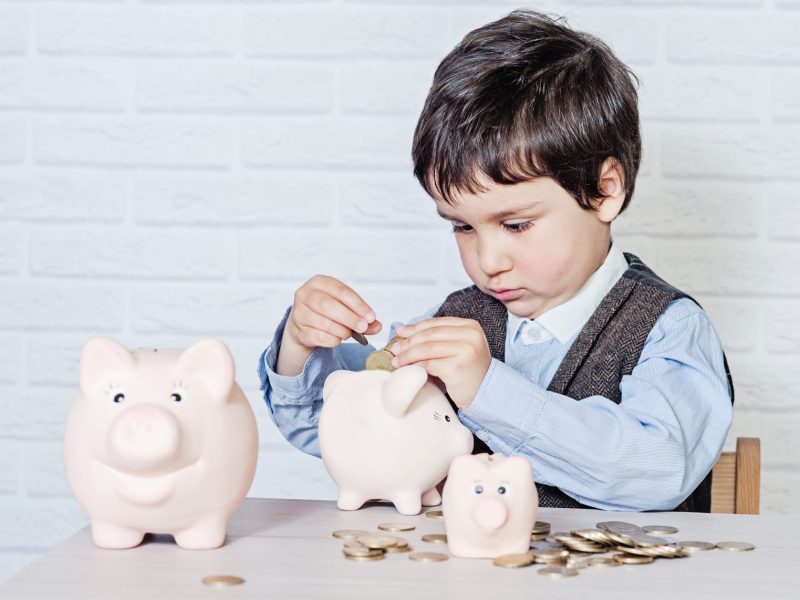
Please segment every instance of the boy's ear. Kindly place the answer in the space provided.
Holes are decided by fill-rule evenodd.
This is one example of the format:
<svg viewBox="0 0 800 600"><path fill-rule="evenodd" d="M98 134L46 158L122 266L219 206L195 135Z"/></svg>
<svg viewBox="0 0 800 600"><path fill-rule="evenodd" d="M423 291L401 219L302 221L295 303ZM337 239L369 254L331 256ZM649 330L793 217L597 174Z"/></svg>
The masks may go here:
<svg viewBox="0 0 800 600"><path fill-rule="evenodd" d="M610 157L603 162L600 169L599 186L604 196L594 201L597 216L602 222L609 223L618 216L624 203L626 192L624 183L624 173L621 165L617 159Z"/></svg>

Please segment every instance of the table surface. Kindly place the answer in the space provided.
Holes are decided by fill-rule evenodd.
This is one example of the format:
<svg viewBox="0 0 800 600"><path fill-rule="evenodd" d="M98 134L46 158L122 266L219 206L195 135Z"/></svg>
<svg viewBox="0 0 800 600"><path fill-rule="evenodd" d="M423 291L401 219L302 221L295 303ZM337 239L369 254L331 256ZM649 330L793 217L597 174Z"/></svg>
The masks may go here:
<svg viewBox="0 0 800 600"><path fill-rule="evenodd" d="M416 599L440 597L494 599L534 598L641 598L681 597L771 598L800 598L800 569L795 562L800 532L800 516L772 515L759 516L687 513L620 513L586 510L540 509L538 519L550 522L554 532L590 527L603 520L622 520L641 525L672 525L678 528L677 540L746 541L757 545L752 552L706 551L681 559L658 559L650 565L629 565L611 568L589 567L573 578L553 579L537 575L541 565L518 569L496 568L490 560L453 558L439 563L419 563L408 559L408 554L388 554L385 560L361 563L346 560L341 553L342 540L331 537L333 529L361 529L378 532L377 524L390 521L413 523L416 530L395 534L407 538L416 551L446 551L446 545L421 542L420 535L445 532L443 520L398 514L391 505L373 504L354 512L339 511L333 501L246 499L229 523L226 545L216 550L196 551L179 549L170 536L148 536L140 547L126 550L102 550L93 544L88 526L0 586L0 598L79 598L84 599L227 598L345 598ZM247 581L242 585L220 589L202 584L202 577L217 574L239 575Z"/></svg>

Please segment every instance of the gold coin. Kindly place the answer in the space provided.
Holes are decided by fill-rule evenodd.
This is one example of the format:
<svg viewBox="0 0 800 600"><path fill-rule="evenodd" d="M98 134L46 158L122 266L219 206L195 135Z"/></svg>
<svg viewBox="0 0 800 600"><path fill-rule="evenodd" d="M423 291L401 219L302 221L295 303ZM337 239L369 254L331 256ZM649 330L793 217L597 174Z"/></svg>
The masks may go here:
<svg viewBox="0 0 800 600"><path fill-rule="evenodd" d="M373 352L367 356L365 363L365 369L370 370L379 370L394 371L395 367L390 363L394 357L394 355L386 349Z"/></svg>
<svg viewBox="0 0 800 600"><path fill-rule="evenodd" d="M546 567L538 570L538 575L548 576L554 578L558 578L571 577L575 576L579 574L578 570L572 568L560 567Z"/></svg>
<svg viewBox="0 0 800 600"><path fill-rule="evenodd" d="M440 510L434 510L426 512L426 517L436 519L443 519L443 512Z"/></svg>
<svg viewBox="0 0 800 600"><path fill-rule="evenodd" d="M351 337L361 345L367 345L368 341L364 335L358 332L352 330Z"/></svg>
<svg viewBox="0 0 800 600"><path fill-rule="evenodd" d="M744 542L727 541L725 542L720 542L716 544L716 548L727 551L750 551L755 549L755 546L753 544Z"/></svg>
<svg viewBox="0 0 800 600"><path fill-rule="evenodd" d="M202 582L207 585L218 587L227 587L241 584L246 581L242 578L237 576L223 575L215 575L211 576L207 576L202 579Z"/></svg>
<svg viewBox="0 0 800 600"><path fill-rule="evenodd" d="M493 563L496 566L511 568L516 568L528 566L534 563L534 556L529 552L524 553L519 553L502 555L494 558Z"/></svg>
<svg viewBox="0 0 800 600"><path fill-rule="evenodd" d="M642 528L644 532L654 535L658 536L665 535L670 535L680 532L677 528L671 526L659 525L649 525Z"/></svg>
<svg viewBox="0 0 800 600"><path fill-rule="evenodd" d="M531 542L533 542L546 541L549 536L549 533L543 533L541 534L531 534L531 539L530 537Z"/></svg>
<svg viewBox="0 0 800 600"><path fill-rule="evenodd" d="M378 530L391 531L410 531L415 529L415 526L413 524L403 523L389 522L391 523L382 523L377 526Z"/></svg>
<svg viewBox="0 0 800 600"><path fill-rule="evenodd" d="M586 529L572 530L572 535L590 540L597 543L609 543L610 541L607 535L602 530L593 528Z"/></svg>
<svg viewBox="0 0 800 600"><path fill-rule="evenodd" d="M612 557L600 556L596 556L588 559L588 561L590 566L610 567L614 567L619 566L620 563L616 562Z"/></svg>
<svg viewBox="0 0 800 600"><path fill-rule="evenodd" d="M357 540L362 544L368 548L379 549L384 549L392 546L396 546L398 538L391 536L387 536L371 534L367 534L358 536Z"/></svg>
<svg viewBox="0 0 800 600"><path fill-rule="evenodd" d="M364 547L344 547L343 552L346 556L359 557L367 557L374 556L378 554L382 554L384 551L381 549L375 549Z"/></svg>
<svg viewBox="0 0 800 600"><path fill-rule="evenodd" d="M410 552L414 549L411 545L407 544L406 545L400 546L389 547L384 550L387 553L401 553Z"/></svg>
<svg viewBox="0 0 800 600"><path fill-rule="evenodd" d="M345 540L344 544L343 542L343 547L348 548L366 548L366 546L365 546L356 540Z"/></svg>
<svg viewBox="0 0 800 600"><path fill-rule="evenodd" d="M332 532L332 536L341 539L351 540L355 539L361 535L368 535L369 532L362 530L345 529L343 530L337 530Z"/></svg>
<svg viewBox="0 0 800 600"><path fill-rule="evenodd" d="M688 552L704 551L714 549L715 545L711 543L702 541L682 541L678 543L682 548Z"/></svg>
<svg viewBox="0 0 800 600"><path fill-rule="evenodd" d="M550 532L551 528L551 524L546 522L540 521L536 521L532 529L532 534L537 534L546 533Z"/></svg>
<svg viewBox="0 0 800 600"><path fill-rule="evenodd" d="M565 566L568 568L581 569L589 567L589 558L570 555L566 560Z"/></svg>
<svg viewBox="0 0 800 600"><path fill-rule="evenodd" d="M444 534L426 534L421 536L422 542L439 543L447 543L447 536Z"/></svg>
<svg viewBox="0 0 800 600"><path fill-rule="evenodd" d="M355 556L345 555L345 559L358 562L365 562L381 560L385 559L385 554L382 552L377 554L368 556Z"/></svg>
<svg viewBox="0 0 800 600"><path fill-rule="evenodd" d="M652 556L641 556L626 554L616 554L612 559L622 564L647 564L651 563L656 559Z"/></svg>
<svg viewBox="0 0 800 600"><path fill-rule="evenodd" d="M434 552L416 552L409 555L409 559L414 560L420 562L436 562L445 561L449 558L446 554Z"/></svg>
<svg viewBox="0 0 800 600"><path fill-rule="evenodd" d="M386 536L393 538L396 542L394 547L392 548L400 548L405 547L409 545L409 543L406 539L394 536Z"/></svg>
<svg viewBox="0 0 800 600"><path fill-rule="evenodd" d="M565 548L560 549L552 548L553 549L531 550L530 552L533 556L535 562L542 564L549 564L558 563L566 559L569 555L569 551Z"/></svg>

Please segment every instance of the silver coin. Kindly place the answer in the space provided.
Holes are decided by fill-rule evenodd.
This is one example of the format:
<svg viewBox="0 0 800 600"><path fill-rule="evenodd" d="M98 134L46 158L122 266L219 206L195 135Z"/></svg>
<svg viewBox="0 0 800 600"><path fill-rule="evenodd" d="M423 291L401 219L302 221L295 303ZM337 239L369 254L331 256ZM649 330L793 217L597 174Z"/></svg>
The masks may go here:
<svg viewBox="0 0 800 600"><path fill-rule="evenodd" d="M716 548L727 551L750 551L755 549L755 546L753 544L745 542L726 541L724 542L720 542L716 544Z"/></svg>
<svg viewBox="0 0 800 600"><path fill-rule="evenodd" d="M702 541L680 541L679 544L682 548L688 552L705 551L715 548L715 545L711 543Z"/></svg>
<svg viewBox="0 0 800 600"><path fill-rule="evenodd" d="M644 532L654 535L658 536L667 535L678 533L678 529L672 526L662 525L650 525L642 527Z"/></svg>

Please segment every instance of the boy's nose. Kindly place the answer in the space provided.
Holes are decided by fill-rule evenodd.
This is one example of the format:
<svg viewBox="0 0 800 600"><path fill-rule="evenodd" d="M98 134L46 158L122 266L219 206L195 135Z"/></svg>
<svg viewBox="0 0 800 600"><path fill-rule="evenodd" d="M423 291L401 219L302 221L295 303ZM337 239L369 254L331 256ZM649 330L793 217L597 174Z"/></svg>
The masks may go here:
<svg viewBox="0 0 800 600"><path fill-rule="evenodd" d="M490 277L499 273L511 270L512 262L508 254L502 246L498 243L490 238L485 240L480 241L478 247L478 257L480 267L485 274Z"/></svg>

